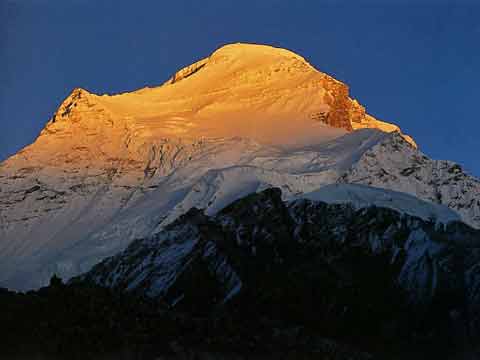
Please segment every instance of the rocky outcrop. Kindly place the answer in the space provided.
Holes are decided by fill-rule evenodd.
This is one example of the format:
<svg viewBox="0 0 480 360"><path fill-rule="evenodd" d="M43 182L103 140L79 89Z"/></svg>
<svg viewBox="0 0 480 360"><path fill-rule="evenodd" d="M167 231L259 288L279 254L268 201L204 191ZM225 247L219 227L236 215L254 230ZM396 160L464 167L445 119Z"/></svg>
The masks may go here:
<svg viewBox="0 0 480 360"><path fill-rule="evenodd" d="M357 120L357 114L353 114L352 109L352 103L349 97L349 91L348 86L329 77L326 74L322 82L322 84L327 91L325 95L325 101L328 106L329 104L330 110L325 117L324 121L327 125L338 128L342 128L348 131L352 131L352 121Z"/></svg>
<svg viewBox="0 0 480 360"><path fill-rule="evenodd" d="M205 58L178 71L168 80L163 85L174 84L194 74L203 68L208 62L209 58Z"/></svg>

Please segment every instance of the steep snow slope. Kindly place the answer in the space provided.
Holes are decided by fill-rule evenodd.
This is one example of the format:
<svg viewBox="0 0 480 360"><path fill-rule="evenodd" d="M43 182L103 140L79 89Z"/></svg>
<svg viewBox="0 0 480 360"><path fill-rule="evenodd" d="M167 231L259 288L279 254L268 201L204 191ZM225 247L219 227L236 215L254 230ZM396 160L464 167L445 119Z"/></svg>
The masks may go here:
<svg viewBox="0 0 480 360"><path fill-rule="evenodd" d="M393 210L421 218L426 221L432 221L446 224L452 221L460 221L459 214L445 206L423 201L416 197L408 194L361 185L347 184L333 184L324 186L318 190L303 195L300 197L315 201L321 201L333 204L349 204L358 209L374 206L393 209Z"/></svg>
<svg viewBox="0 0 480 360"><path fill-rule="evenodd" d="M301 57L287 50L258 45L234 44L220 48L209 57L181 70L162 86L113 96L93 94L78 88L64 101L35 142L0 164L0 286L27 289L45 284L54 272L66 278L87 270L101 259L123 249L133 239L153 234L192 206L206 208L212 214L231 201L252 192L271 186L282 187L286 198L313 191L324 185L348 179L363 183L348 170L368 166L364 154L393 142L403 144L398 155L400 163L403 151L407 159L419 153L406 136L388 132L398 129L395 125L380 122L365 113L365 109L349 97L346 85L316 70ZM401 177L402 185L388 184L391 188L431 200L432 185L427 181L419 181L426 191L417 193L417 178ZM452 206L462 214L462 218L474 225L480 224L476 213L469 210L472 198L467 194L458 198ZM476 180L465 175L465 181L450 181L448 191L462 193L465 189L464 182L471 185L470 190L480 188ZM366 127L383 129L387 132L370 129L352 130ZM429 177L436 169L425 170Z"/></svg>
<svg viewBox="0 0 480 360"><path fill-rule="evenodd" d="M210 207L212 212L234 200L251 192L273 186L283 187L286 197L312 191L323 185L335 182L352 161L371 145L384 138L385 134L376 131L366 130L349 135L352 139L339 138L339 144L328 142L323 145L294 152L264 146L247 139L205 139L194 142L166 139L155 144L148 151L144 162L125 159L112 159L99 166L89 161L90 152L68 154L58 153L57 157L76 156L75 161L57 160L60 165L47 163L32 169L37 153L21 153L3 164L1 201L2 205L1 239L7 239L0 244L1 276L6 284L29 284L28 287L43 283L55 272L67 277L87 270L102 258L121 250L133 239L148 236L193 206ZM334 156L338 149L338 161ZM98 155L103 156L98 148Z"/></svg>
<svg viewBox="0 0 480 360"><path fill-rule="evenodd" d="M17 155L2 164L1 174L0 211L0 257L1 279L29 286L37 286L46 281L53 272L67 276L86 270L101 258L120 249L133 239L152 230L187 191L186 187L211 167L216 168L245 162L260 148L252 142L239 139L213 139L190 142L161 139L147 148L144 161L125 158L108 159L94 140L86 152L55 153L46 161L37 158L38 153L27 151Z"/></svg>
<svg viewBox="0 0 480 360"><path fill-rule="evenodd" d="M6 284L26 284L31 287L46 281L53 271L67 277L86 270L104 257L119 251L135 238L149 236L193 206L208 208L207 212L213 214L228 203L249 193L273 186L281 187L287 199L345 179L344 173L361 158L364 152L376 145L396 141L394 136L371 130L362 130L313 148L309 147L296 151L289 151L261 146L248 140L238 139L208 139L201 143L168 142L150 164L154 164L153 176L149 176L148 168L117 168L117 173L109 175L108 169L90 169L87 162L86 167L71 170L74 175L62 173L58 178L52 177L49 166L36 171L33 179L14 170L6 179L15 181L12 188L3 185L2 200L10 211L2 211L2 237L11 241L2 243L2 275ZM413 192L412 177L403 177L404 191ZM135 171L142 181L128 183ZM25 158L25 168L31 162Z"/></svg>

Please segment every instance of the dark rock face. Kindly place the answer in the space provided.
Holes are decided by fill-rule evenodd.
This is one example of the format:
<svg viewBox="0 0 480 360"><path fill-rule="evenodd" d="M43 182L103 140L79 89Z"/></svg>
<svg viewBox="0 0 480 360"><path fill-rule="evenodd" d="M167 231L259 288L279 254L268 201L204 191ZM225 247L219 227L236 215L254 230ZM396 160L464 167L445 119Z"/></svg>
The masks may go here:
<svg viewBox="0 0 480 360"><path fill-rule="evenodd" d="M347 205L333 205L305 200L283 203L279 189L269 189L261 193L250 195L228 206L214 217L207 217L194 208L154 237L134 242L124 252L101 263L76 281L83 281L166 301L173 310L204 317L219 313L227 314L247 328L260 321L267 332L277 327L288 328L299 326L309 334L316 334L358 347L375 354L429 355L448 356L470 349L479 338L479 275L480 233L461 223L451 223L444 226L399 213L393 210L373 207L357 210Z"/></svg>
<svg viewBox="0 0 480 360"><path fill-rule="evenodd" d="M365 116L365 109L363 109L363 113L355 111L357 110L354 103L349 96L349 90L348 86L334 79L327 75L324 75L322 82L322 86L328 91L325 97L325 103L330 106L330 111L323 120L327 125L338 128L342 128L348 131L353 131L351 122L361 122Z"/></svg>

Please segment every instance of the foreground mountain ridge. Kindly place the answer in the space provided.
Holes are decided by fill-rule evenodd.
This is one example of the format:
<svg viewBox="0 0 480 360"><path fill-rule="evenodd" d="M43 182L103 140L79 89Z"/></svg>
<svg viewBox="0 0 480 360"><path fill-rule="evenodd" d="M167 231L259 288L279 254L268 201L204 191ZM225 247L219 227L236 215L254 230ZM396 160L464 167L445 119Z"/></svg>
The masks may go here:
<svg viewBox="0 0 480 360"><path fill-rule="evenodd" d="M233 266L227 262L229 246L221 250L225 237L234 239L237 247L244 248L250 256L256 257L261 246L275 247L278 239L303 244L318 240L321 251L329 251L329 246L336 247L331 241L336 242L347 248L365 247L373 254L389 253L391 265L398 261L402 263L397 281L410 291L411 298L418 302L430 301L434 293L439 291L441 271L449 271L452 267L436 257L453 258L454 252L450 246L475 247L480 245L480 232L470 228L458 220L453 211L445 209L432 209L431 215L422 211L421 206L427 203L412 197L406 212L400 206L403 194L368 187L339 184L325 187L319 191L304 195L301 199L283 202L280 188L271 188L235 201L210 218L199 209L193 208L150 238L136 240L123 252L103 261L82 277L105 287L112 287L130 291L141 291L150 297L166 296L175 283L190 266L198 244L202 243L202 259L208 263L212 262L208 267L221 286L225 288L223 297L217 300L225 302L242 289L242 283ZM442 217L449 222L437 223L440 211L446 211ZM343 191L350 193L350 198L342 199L337 195ZM385 196L389 196L385 204L377 200ZM363 204L352 201L365 196ZM350 230L351 226L364 230L360 232ZM238 267L244 266L243 262L237 262ZM440 251L443 245L450 244ZM274 257L268 261L277 261ZM284 225L276 229L280 223Z"/></svg>
<svg viewBox="0 0 480 360"><path fill-rule="evenodd" d="M280 189L268 189L236 201L210 218L195 207L153 237L136 240L125 251L98 264L90 272L72 281L90 283L167 302L171 309L199 313L208 313L229 303L235 309L251 306L256 310L276 305L281 311L263 310L285 320L295 303L314 321L325 315L324 322L330 316L339 324L351 317L356 318L355 329L378 322L380 327L387 326L398 343L410 338L414 343L421 340L423 331L438 339L448 336L454 353L477 341L480 336L480 313L478 291L480 284L479 260L480 232L456 221L441 225L390 209L373 206L356 209L348 204L332 204L304 199L283 203ZM364 323L356 315L371 312L371 318ZM403 326L410 327L403 340L400 335ZM383 305L391 313L381 315ZM423 329L413 329L420 324Z"/></svg>
<svg viewBox="0 0 480 360"><path fill-rule="evenodd" d="M87 273L65 284L55 275L48 286L25 294L0 289L3 357L19 359L137 359L141 360L197 358L202 359L305 359L327 358L332 360L415 359L477 359L479 354L480 316L479 297L480 273L479 262L480 232L460 222L452 209L426 202L405 194L362 185L333 184L298 199L284 202L280 188L271 188L243 197L210 216L195 207L182 215L156 235L132 242L125 251L103 261ZM432 210L440 217L429 216Z"/></svg>
<svg viewBox="0 0 480 360"><path fill-rule="evenodd" d="M194 206L206 209L212 215L229 203L248 194L273 186L282 188L284 199L291 199L316 190L325 185L344 182L369 185L408 193L434 203L446 205L460 214L462 220L475 227L480 227L480 182L462 171L461 167L453 163L429 159L416 148L416 144L394 125L381 122L368 115L360 104L349 97L346 85L316 70L301 57L287 50L251 44L231 44L217 50L210 56L177 72L162 87L141 89L132 93L99 96L78 88L64 101L35 142L0 164L0 285L18 289L28 289L44 285L54 272L66 278L86 271L102 259L124 249L132 240L156 233Z"/></svg>

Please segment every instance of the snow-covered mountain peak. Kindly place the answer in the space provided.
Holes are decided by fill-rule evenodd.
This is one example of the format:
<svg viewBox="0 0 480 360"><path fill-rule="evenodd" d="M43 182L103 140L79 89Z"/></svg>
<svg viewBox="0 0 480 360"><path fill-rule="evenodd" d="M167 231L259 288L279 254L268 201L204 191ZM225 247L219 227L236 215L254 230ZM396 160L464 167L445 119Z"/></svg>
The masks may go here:
<svg viewBox="0 0 480 360"><path fill-rule="evenodd" d="M45 128L41 135L59 134L60 138L69 138L75 130L75 136L86 137L88 133L101 133L109 138L130 136L140 139L138 146L163 138L193 139L242 137L251 139L259 143L287 148L296 148L331 140L353 130L363 128L376 128L388 132L401 130L395 125L382 122L367 114L364 107L349 97L348 86L328 75L317 70L302 57L288 50L264 45L246 44L229 44L220 48L207 57L181 69L160 87L144 88L133 92L99 96L82 89L76 89L66 98ZM117 153L108 153L115 158L122 149L115 148ZM75 122L82 125L71 128Z"/></svg>
<svg viewBox="0 0 480 360"><path fill-rule="evenodd" d="M224 58L234 58L241 59L245 58L254 59L262 59L258 62L275 62L270 59L293 59L308 64L308 62L301 56L287 49L266 45L250 43L231 43L223 46L214 51L211 56L211 59Z"/></svg>
<svg viewBox="0 0 480 360"><path fill-rule="evenodd" d="M98 100L99 96L89 92L81 88L75 88L65 99L41 132L40 137L60 133L60 138L65 137L66 133L74 131L77 136L84 136L83 132L86 132L87 129L98 128L105 125L111 126L113 122L113 117L106 107L101 104ZM76 127L72 125L78 123L82 124ZM78 131L84 129L85 131Z"/></svg>
<svg viewBox="0 0 480 360"><path fill-rule="evenodd" d="M240 68L246 71L256 71L263 69L258 75L257 81L268 81L268 77L274 74L268 72L269 67L277 75L284 75L289 72L294 73L302 69L306 71L315 69L302 57L291 51L285 49L264 45L241 43L236 43L223 46L213 52L210 56L185 67L178 71L177 73L164 84L173 84L188 77L201 70L208 69L212 72L216 72L218 76L237 77Z"/></svg>
<svg viewBox="0 0 480 360"><path fill-rule="evenodd" d="M178 71L162 86L115 95L97 95L83 89L76 89L65 99L35 142L0 164L0 285L20 288L32 288L44 284L54 272L66 278L87 270L98 261L124 248L134 238L151 236L194 206L212 215L236 199L272 187L281 187L284 201L313 192L326 185L344 182L361 184L408 193L421 199L447 206L459 213L462 219L475 227L480 227L480 181L457 169L456 165L429 159L417 150L408 137L400 133L397 126L379 121L368 115L362 105L349 97L348 86L317 70L300 56L286 50L261 45L234 44L224 46L209 56ZM374 201L389 202L389 196L375 195Z"/></svg>

